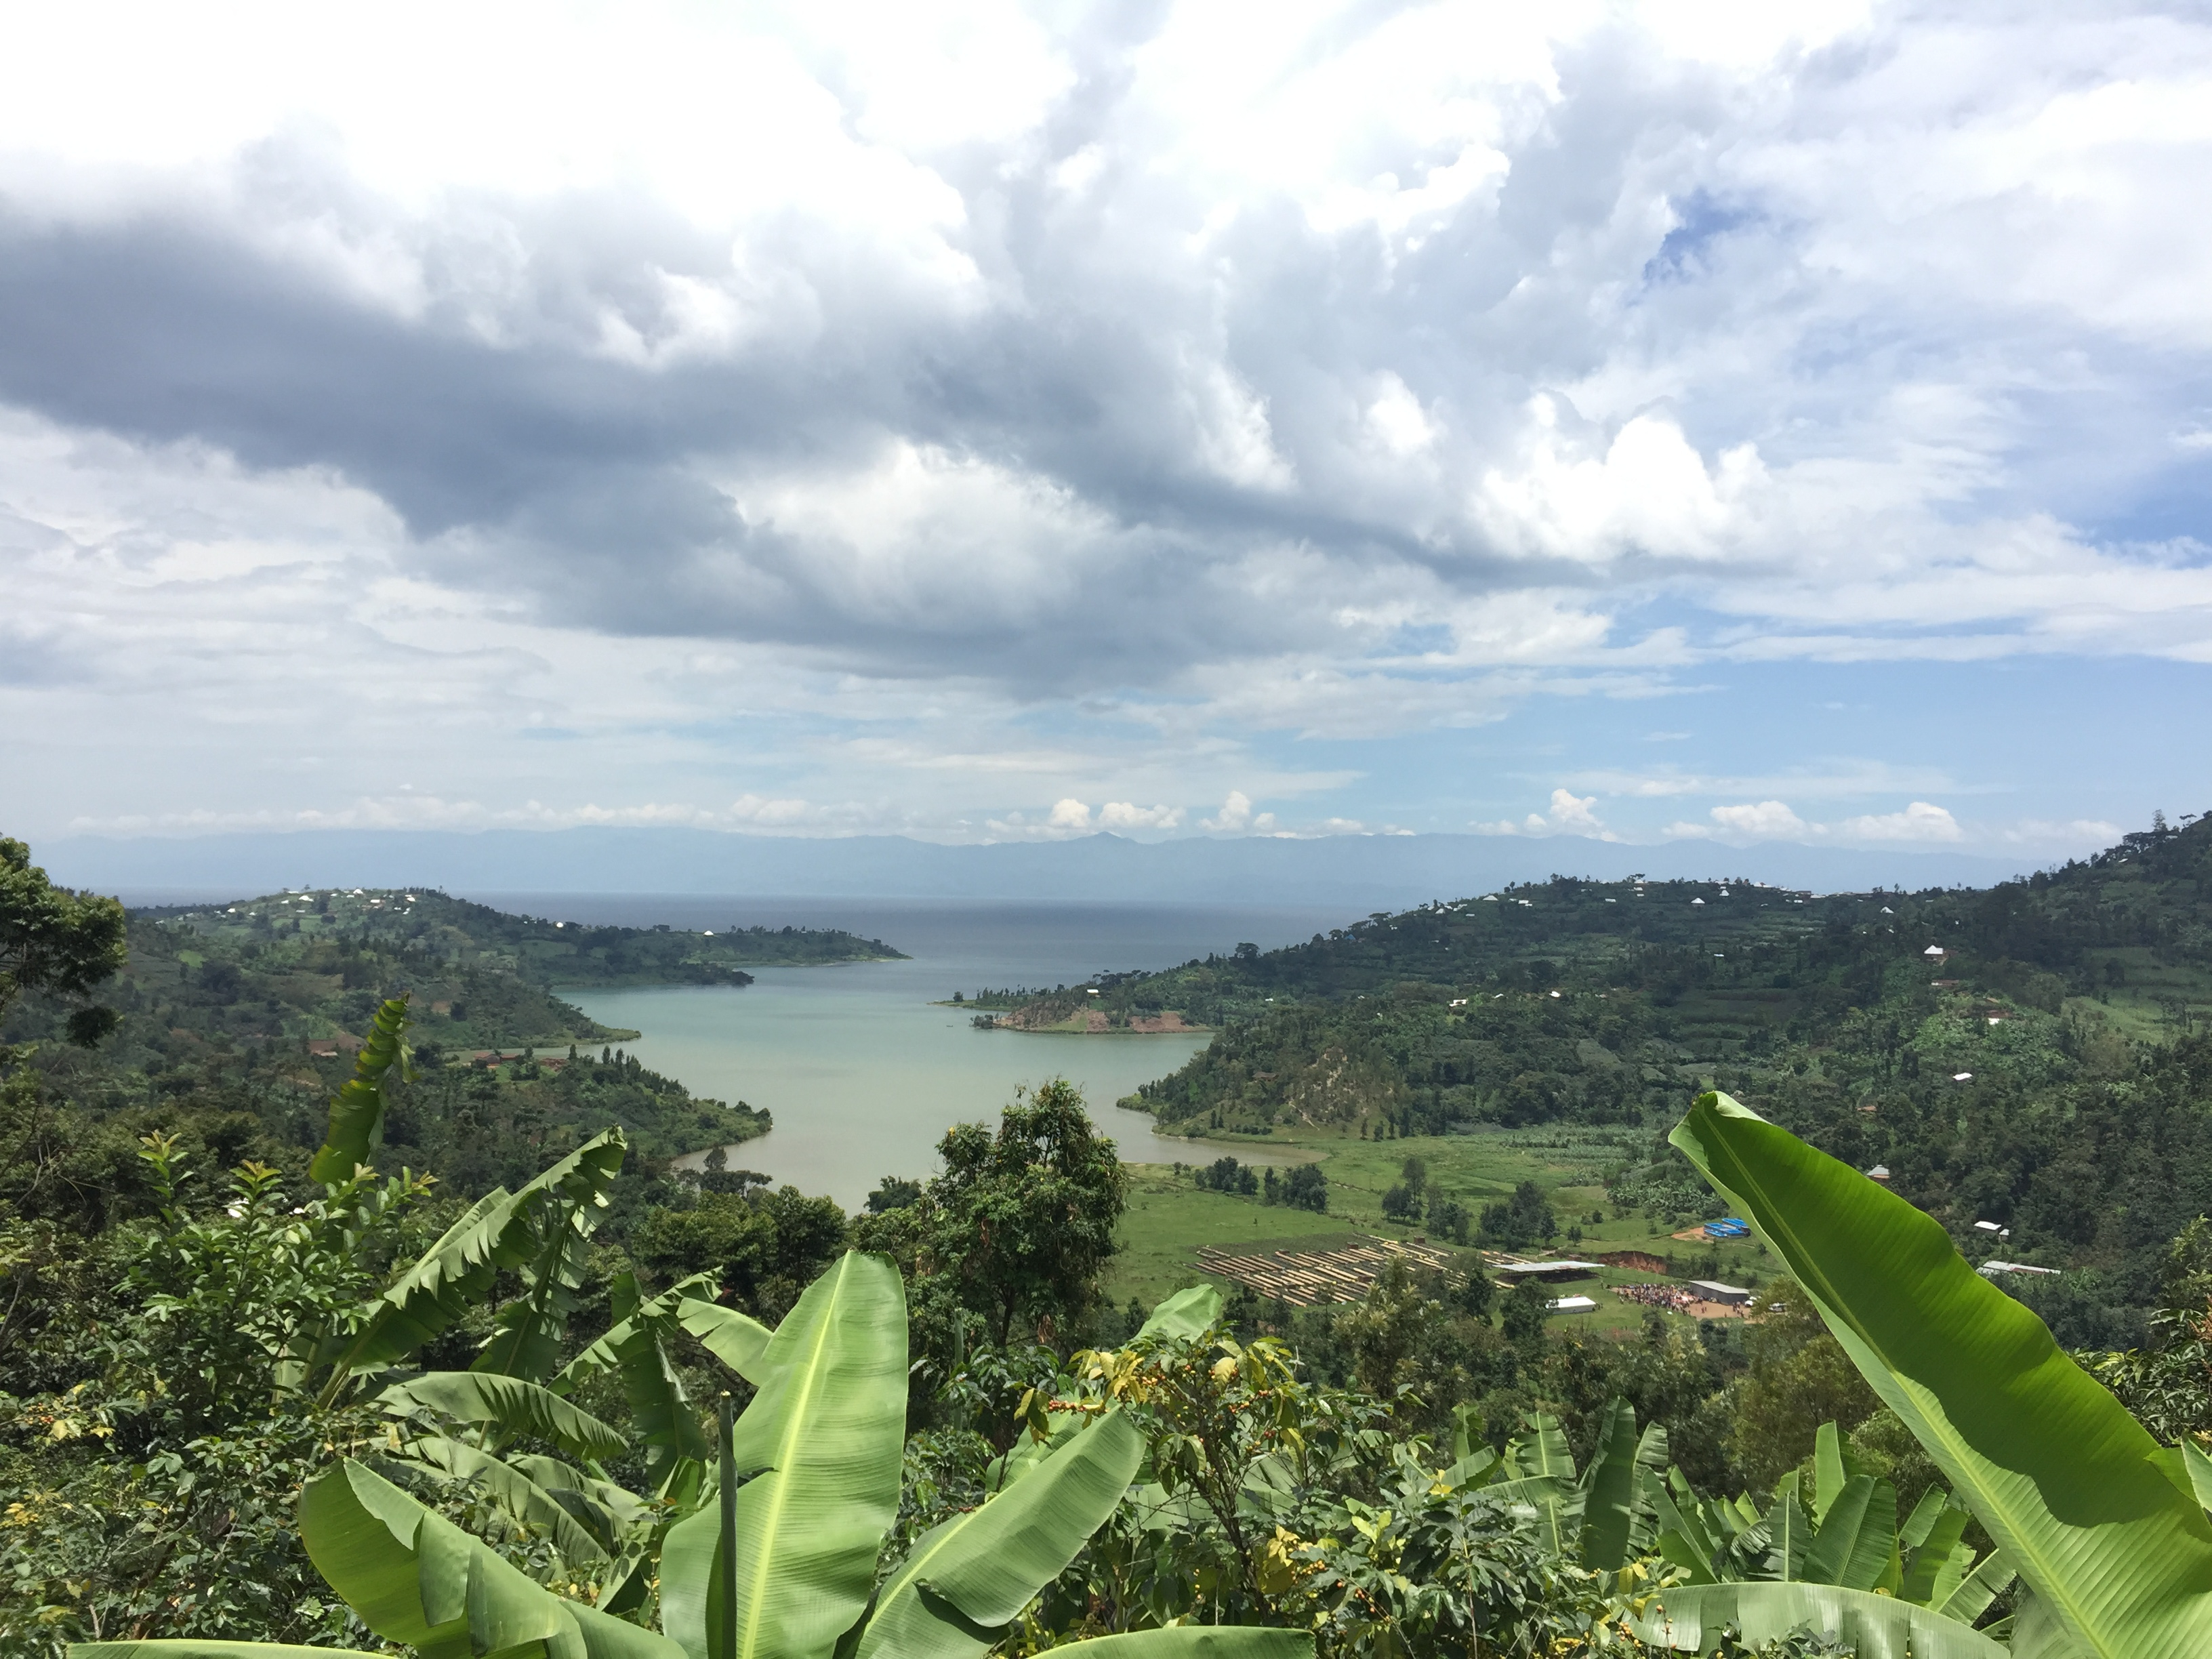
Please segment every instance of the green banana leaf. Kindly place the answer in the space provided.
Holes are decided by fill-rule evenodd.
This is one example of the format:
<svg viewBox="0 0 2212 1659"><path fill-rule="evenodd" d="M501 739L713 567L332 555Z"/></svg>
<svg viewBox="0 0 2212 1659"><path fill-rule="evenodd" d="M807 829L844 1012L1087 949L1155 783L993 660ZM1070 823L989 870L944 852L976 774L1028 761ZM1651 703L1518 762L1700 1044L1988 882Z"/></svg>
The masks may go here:
<svg viewBox="0 0 2212 1659"><path fill-rule="evenodd" d="M1642 1504L1643 1456L1653 1449L1650 1442L1638 1442L1633 1407L1618 1397L1607 1407L1590 1466L1583 1477L1585 1494L1579 1546L1581 1560L1586 1567L1614 1571L1633 1559L1632 1544L1638 1512ZM1664 1466L1663 1430L1656 1461Z"/></svg>
<svg viewBox="0 0 2212 1659"><path fill-rule="evenodd" d="M857 1650L857 1659L969 1659L985 1650L1040 1590L1060 1573L1114 1510L1143 1460L1144 1439L1121 1414L1112 1412L1062 1443L1031 1474L975 1510L936 1528L915 1541L907 1558L881 1588Z"/></svg>
<svg viewBox="0 0 2212 1659"><path fill-rule="evenodd" d="M1520 1488L1537 1511L1537 1530L1545 1547L1555 1555L1571 1559L1577 1541L1581 1495L1576 1486L1577 1474L1565 1435L1556 1417L1539 1411L1525 1418L1528 1432L1509 1442L1505 1462L1520 1472L1520 1479L1499 1484L1501 1488Z"/></svg>
<svg viewBox="0 0 2212 1659"><path fill-rule="evenodd" d="M1955 1588L1933 1601L1936 1610L1947 1617L1970 1624L1981 1617L1999 1595L2010 1587L2016 1575L2001 1549L1994 1551L1965 1574Z"/></svg>
<svg viewBox="0 0 2212 1659"><path fill-rule="evenodd" d="M1682 1504L1658 1481L1647 1482L1647 1498L1655 1511L1656 1550L1662 1559L1688 1571L1692 1584L1710 1584L1717 1581L1712 1540L1703 1527L1693 1504Z"/></svg>
<svg viewBox="0 0 2212 1659"><path fill-rule="evenodd" d="M1132 1344L1143 1340L1185 1341L1194 1339L1218 1321L1224 1302L1219 1290L1210 1284L1202 1284L1177 1291L1157 1305L1148 1319L1132 1339Z"/></svg>
<svg viewBox="0 0 2212 1659"><path fill-rule="evenodd" d="M512 1519L543 1529L567 1561L587 1567L608 1560L607 1546L552 1492L495 1455L444 1436L424 1436L408 1440L399 1452L384 1454L387 1460L416 1466L474 1483Z"/></svg>
<svg viewBox="0 0 2212 1659"><path fill-rule="evenodd" d="M656 1493L671 1497L670 1483L688 1468L702 1463L713 1453L666 1352L663 1337L672 1329L679 1304L695 1291L714 1285L714 1275L702 1273L646 1301L636 1302L635 1281L629 1274L618 1275L612 1290L617 1297L633 1302L632 1311L568 1364L546 1386L552 1392L564 1396L591 1376L612 1369L619 1372L637 1443L658 1449L652 1468Z"/></svg>
<svg viewBox="0 0 2212 1659"><path fill-rule="evenodd" d="M489 1292L500 1267L520 1267L536 1242L530 1227L538 1206L558 1199L600 1206L627 1150L622 1130L608 1130L553 1165L514 1194L499 1188L478 1200L421 1257L368 1306L368 1314L356 1334L317 1359L333 1364L332 1376L323 1398L327 1404L349 1376L394 1365L464 1319Z"/></svg>
<svg viewBox="0 0 2212 1659"><path fill-rule="evenodd" d="M1966 1510L1947 1503L1924 1529L1914 1547L1911 1565L1897 1591L1900 1598L1935 1607L1947 1600L1972 1563L1972 1552L1963 1541L1963 1533L1970 1516Z"/></svg>
<svg viewBox="0 0 2212 1659"><path fill-rule="evenodd" d="M765 1326L744 1314L690 1295L678 1297L676 1310L679 1324L732 1370L757 1386L764 1380L765 1355L774 1334Z"/></svg>
<svg viewBox="0 0 2212 1659"><path fill-rule="evenodd" d="M1888 1484L1862 1474L1850 1477L1828 1506L1804 1559L1801 1577L1803 1581L1861 1590L1875 1589L1896 1549L1894 1491Z"/></svg>
<svg viewBox="0 0 2212 1659"><path fill-rule="evenodd" d="M621 1486L544 1455L508 1453L501 1460L540 1487L558 1496L573 1511L580 1505L603 1512L609 1532L626 1530L651 1514L651 1505ZM587 1523L598 1528L600 1522L591 1519Z"/></svg>
<svg viewBox="0 0 2212 1659"><path fill-rule="evenodd" d="M519 1200L504 1188L496 1188L472 1204L417 1261L399 1274L373 1304L357 1331L318 1358L333 1365L326 1402L352 1374L394 1364L459 1322L490 1291L498 1270L500 1241Z"/></svg>
<svg viewBox="0 0 2212 1659"><path fill-rule="evenodd" d="M765 1357L768 1378L736 1425L732 1458L744 1483L737 1494L735 1607L726 1611L734 1630L734 1659L825 1659L868 1603L878 1554L898 1504L907 1390L904 1291L896 1267L883 1256L850 1251L810 1287L777 1329ZM692 1659L711 1659L724 1610L719 1607L719 1516L711 1504L670 1529L660 1557L663 1625Z"/></svg>
<svg viewBox="0 0 2212 1659"><path fill-rule="evenodd" d="M1495 1474L1501 1462L1498 1454L1490 1447L1483 1446L1460 1457L1437 1476L1437 1482L1450 1490L1468 1486L1483 1486Z"/></svg>
<svg viewBox="0 0 2212 1659"><path fill-rule="evenodd" d="M1708 1652L1727 1628L1735 1628L1746 1646L1757 1646L1806 1627L1838 1638L1863 1659L2015 1659L2008 1649L1972 1627L1893 1597L1829 1585L1796 1583L1759 1582L1685 1586L1661 1591L1630 1624L1644 1642L1683 1652Z"/></svg>
<svg viewBox="0 0 2212 1659"><path fill-rule="evenodd" d="M609 1201L605 1194L623 1164L626 1144L619 1128L601 1133L536 1178L517 1195L527 1201L517 1210L514 1238L502 1240L502 1251L518 1255L525 1294L497 1310L495 1329L471 1370L538 1381L556 1370L559 1351L587 1270L591 1236Z"/></svg>
<svg viewBox="0 0 2212 1659"><path fill-rule="evenodd" d="M379 1406L395 1415L416 1415L417 1408L428 1408L462 1423L491 1424L514 1436L529 1436L551 1442L579 1457L600 1460L619 1456L628 1447L621 1433L550 1390L518 1378L495 1373L442 1371L425 1373L392 1385L377 1398Z"/></svg>
<svg viewBox="0 0 2212 1659"><path fill-rule="evenodd" d="M2202 1507L2212 1512L2212 1457L2208 1457L2193 1439L2185 1437L2179 1449L2183 1469L2190 1493Z"/></svg>
<svg viewBox="0 0 2212 1659"><path fill-rule="evenodd" d="M383 1139L386 1112L385 1086L395 1065L407 1075L404 1033L409 1023L405 996L383 1001L372 1019L369 1031L356 1057L354 1074L331 1099L326 1139L310 1164L310 1178L328 1187L350 1180L358 1167L372 1164Z"/></svg>
<svg viewBox="0 0 2212 1659"><path fill-rule="evenodd" d="M307 1484L301 1498L301 1536L317 1570L369 1628L387 1640L416 1648L421 1659L482 1659L495 1654L531 1659L679 1659L680 1650L668 1639L549 1593L484 1546L361 1464L347 1461Z"/></svg>
<svg viewBox="0 0 2212 1659"><path fill-rule="evenodd" d="M1092 1638L1057 1647L1050 1651L1089 1659L1313 1659L1315 1638L1310 1632L1265 1627L1198 1625L1177 1626Z"/></svg>
<svg viewBox="0 0 2212 1659"><path fill-rule="evenodd" d="M1655 1421L1646 1425L1635 1452L1635 1492L1632 1506L1627 1553L1631 1560L1653 1553L1656 1545L1656 1513L1648 1497L1649 1487L1660 1480L1669 1459L1669 1444L1665 1425Z"/></svg>
<svg viewBox="0 0 2212 1659"><path fill-rule="evenodd" d="M312 1646L193 1638L71 1644L65 1649L70 1659L343 1659L354 1650Z"/></svg>
<svg viewBox="0 0 2212 1659"><path fill-rule="evenodd" d="M1770 1542L1764 1576L1777 1582L1802 1582L1805 1577L1805 1560L1810 1547L1814 1528L1800 1503L1794 1480L1785 1482L1766 1518Z"/></svg>
<svg viewBox="0 0 2212 1659"><path fill-rule="evenodd" d="M2087 1652L2102 1659L2193 1659L2212 1650L2212 1519L2164 1473L2156 1443L2110 1394L2064 1356L2035 1315L1975 1273L1938 1224L1897 1196L1721 1095L1706 1093L1670 1137L1774 1249L1876 1393L1901 1417L2027 1583Z"/></svg>
<svg viewBox="0 0 2212 1659"><path fill-rule="evenodd" d="M1814 1495L1811 1515L1815 1525L1824 1521L1830 1507L1843 1491L1852 1470L1847 1469L1838 1425L1833 1420L1822 1423L1817 1429L1814 1458Z"/></svg>

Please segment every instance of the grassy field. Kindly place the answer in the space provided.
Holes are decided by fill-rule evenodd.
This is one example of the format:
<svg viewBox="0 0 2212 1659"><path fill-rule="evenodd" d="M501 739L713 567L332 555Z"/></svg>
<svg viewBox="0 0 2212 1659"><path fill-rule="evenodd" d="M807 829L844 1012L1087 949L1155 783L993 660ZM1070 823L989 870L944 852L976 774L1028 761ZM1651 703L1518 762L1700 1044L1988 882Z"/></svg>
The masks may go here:
<svg viewBox="0 0 2212 1659"><path fill-rule="evenodd" d="M1187 1285L1221 1281L1202 1271L1195 1252L1204 1245L1249 1253L1340 1246L1359 1236L1424 1237L1425 1231L1384 1221L1380 1203L1408 1157L1420 1157L1447 1192L1473 1210L1510 1194L1522 1180L1533 1179L1545 1190L1561 1221L1556 1251L1564 1255L1634 1249L1679 1261L1684 1272L1742 1285L1772 1276L1765 1247L1750 1241L1715 1245L1672 1239L1660 1221L1617 1216L1607 1204L1601 1180L1606 1169L1642 1155L1650 1138L1636 1132L1548 1126L1535 1129L1369 1142L1328 1135L1271 1137L1271 1144L1304 1146L1321 1154L1329 1184L1329 1212L1323 1216L1200 1189L1168 1165L1130 1165L1129 1203L1106 1288L1117 1303L1133 1296L1147 1305ZM1665 1276L1608 1268L1566 1289L1597 1299L1595 1313L1561 1318L1562 1328L1632 1330L1641 1326L1644 1309L1603 1292L1609 1285L1661 1281ZM1212 1149L1194 1147L1193 1162L1211 1161ZM1568 1227L1580 1227L1581 1240L1570 1238Z"/></svg>

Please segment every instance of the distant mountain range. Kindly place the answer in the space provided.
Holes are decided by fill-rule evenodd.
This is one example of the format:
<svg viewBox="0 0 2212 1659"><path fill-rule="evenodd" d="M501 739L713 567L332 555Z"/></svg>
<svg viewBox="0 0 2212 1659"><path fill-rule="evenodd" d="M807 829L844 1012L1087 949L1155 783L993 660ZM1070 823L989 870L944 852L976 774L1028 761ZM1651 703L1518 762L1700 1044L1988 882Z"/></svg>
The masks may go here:
<svg viewBox="0 0 2212 1659"><path fill-rule="evenodd" d="M2025 872L2018 862L1950 853L1839 849L1769 842L1741 849L1696 841L1637 847L1567 836L1540 839L1449 835L1136 842L1103 833L1059 842L947 846L890 836L811 840L678 829L588 827L552 831L313 831L137 839L83 837L46 842L33 851L57 882L112 892L139 903L264 892L283 887L429 885L458 894L667 894L964 900L1036 900L1400 907L1561 874L1594 878L1730 878L1825 891L1988 885Z"/></svg>

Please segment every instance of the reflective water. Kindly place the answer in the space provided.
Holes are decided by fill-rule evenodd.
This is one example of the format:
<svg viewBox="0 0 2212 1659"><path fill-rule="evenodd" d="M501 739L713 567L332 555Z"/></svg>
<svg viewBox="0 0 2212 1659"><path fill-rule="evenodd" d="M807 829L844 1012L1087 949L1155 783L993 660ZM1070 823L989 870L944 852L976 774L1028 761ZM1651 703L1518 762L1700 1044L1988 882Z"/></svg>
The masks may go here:
<svg viewBox="0 0 2212 1659"><path fill-rule="evenodd" d="M1171 908L1121 905L961 905L904 902L499 896L502 906L568 920L699 926L808 924L846 927L908 951L910 961L762 970L748 988L674 988L566 993L596 1020L645 1033L630 1048L647 1065L703 1095L768 1108L778 1126L769 1136L730 1148L730 1163L855 1206L884 1175L925 1176L936 1167L935 1142L957 1121L991 1121L1018 1089L1062 1075L1081 1086L1095 1115L1129 1162L1196 1162L1217 1155L1206 1143L1158 1137L1149 1115L1115 1109L1113 1102L1177 1067L1205 1045L1205 1036L1083 1036L975 1030L965 1009L936 1004L984 987L1072 985L1102 969L1163 967L1249 940L1267 949L1345 922L1337 911ZM1228 1148L1249 1163L1295 1162L1295 1155L1243 1144Z"/></svg>

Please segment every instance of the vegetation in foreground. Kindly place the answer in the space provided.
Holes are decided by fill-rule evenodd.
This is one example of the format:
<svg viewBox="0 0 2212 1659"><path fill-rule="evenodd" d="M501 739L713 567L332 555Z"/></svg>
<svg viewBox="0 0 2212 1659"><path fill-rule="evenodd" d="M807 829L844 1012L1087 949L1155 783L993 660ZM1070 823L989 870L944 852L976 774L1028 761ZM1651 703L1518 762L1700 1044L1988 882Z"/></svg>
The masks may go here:
<svg viewBox="0 0 2212 1659"><path fill-rule="evenodd" d="M131 1261L142 1296L118 1374L52 1402L49 1440L91 1444L106 1492L33 1490L9 1510L7 1641L35 1652L76 1636L77 1659L299 1659L301 1644L629 1659L1030 1651L1106 1641L1118 1659L1632 1652L2184 1655L2212 1638L2212 1459L2158 1444L1911 1206L1720 1095L1700 1099L1674 1143L1765 1233L1827 1334L1941 1475L1910 1500L1828 1425L1808 1460L1757 1493L1703 1492L1673 1459L1669 1431L1620 1396L1602 1403L1587 1452L1542 1408L1505 1427L1463 1407L1440 1419L1412 1388L1320 1384L1279 1337L1239 1337L1209 1288L1176 1296L1112 1345L1066 1352L1023 1332L1087 1314L1119 1199L1119 1167L1064 1090L1023 1104L993 1133L956 1131L945 1176L872 1219L886 1253L843 1253L771 1323L730 1306L713 1272L652 1290L625 1273L610 1282L605 1328L585 1329L593 1238L625 1151L617 1132L471 1207L410 1262L387 1251L422 1183L374 1174L389 1089L405 1073L404 1005L384 1008L310 1169L318 1194L287 1209L270 1171L241 1169L221 1211L193 1218L171 1146L144 1148L167 1203ZM1370 1340L1395 1282L1350 1319ZM723 1402L717 1434L692 1402L711 1389ZM116 1438L142 1441L143 1462L115 1468ZM706 1388L684 1387L686 1342Z"/></svg>

